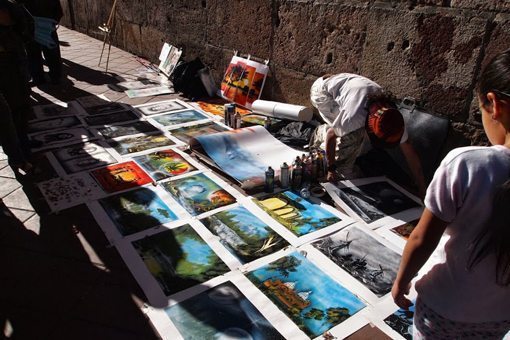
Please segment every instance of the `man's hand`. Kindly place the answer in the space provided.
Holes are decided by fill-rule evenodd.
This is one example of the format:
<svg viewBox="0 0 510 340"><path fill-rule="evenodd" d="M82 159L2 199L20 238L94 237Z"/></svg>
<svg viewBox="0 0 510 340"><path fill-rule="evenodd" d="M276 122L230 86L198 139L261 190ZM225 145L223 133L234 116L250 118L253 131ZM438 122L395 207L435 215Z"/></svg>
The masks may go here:
<svg viewBox="0 0 510 340"><path fill-rule="evenodd" d="M336 171L328 171L327 174L327 181L331 183L336 184L340 179L340 178Z"/></svg>

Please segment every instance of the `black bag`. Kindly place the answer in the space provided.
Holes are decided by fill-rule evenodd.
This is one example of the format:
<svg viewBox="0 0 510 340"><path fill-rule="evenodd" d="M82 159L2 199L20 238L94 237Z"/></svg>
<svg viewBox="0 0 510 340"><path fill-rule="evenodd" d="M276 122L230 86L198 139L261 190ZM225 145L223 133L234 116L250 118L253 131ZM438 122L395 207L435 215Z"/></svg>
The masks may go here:
<svg viewBox="0 0 510 340"><path fill-rule="evenodd" d="M182 61L177 64L171 76L173 85L176 92L181 92L186 97L191 99L210 97L202 81L199 70L200 71L207 68L198 57L192 61L186 62Z"/></svg>

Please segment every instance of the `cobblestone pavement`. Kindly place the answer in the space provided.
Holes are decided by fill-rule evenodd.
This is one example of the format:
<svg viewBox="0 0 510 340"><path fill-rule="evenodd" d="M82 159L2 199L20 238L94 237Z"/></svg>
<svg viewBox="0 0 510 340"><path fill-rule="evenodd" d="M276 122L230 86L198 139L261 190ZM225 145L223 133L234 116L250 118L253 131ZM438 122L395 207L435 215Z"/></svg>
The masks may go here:
<svg viewBox="0 0 510 340"><path fill-rule="evenodd" d="M142 311L145 297L115 249L109 245L103 233L85 206L69 209L57 215L47 213L43 203L33 186L33 182L51 178L54 174L43 156L36 157L37 173L32 180L17 180L8 164L6 155L0 152L0 197L3 201L0 224L0 319L2 330L0 338L33 339L151 339L159 337ZM64 69L67 79L59 85L43 85L37 88L32 88L34 105L60 101L66 102L85 95L103 94L111 100L133 105L177 97L173 95L130 99L121 92L116 92L108 88L107 84L114 83L121 77L126 80L135 79L134 75L143 65L135 56L112 46L108 74L104 74L104 66L97 67L103 42L61 26L59 30Z"/></svg>

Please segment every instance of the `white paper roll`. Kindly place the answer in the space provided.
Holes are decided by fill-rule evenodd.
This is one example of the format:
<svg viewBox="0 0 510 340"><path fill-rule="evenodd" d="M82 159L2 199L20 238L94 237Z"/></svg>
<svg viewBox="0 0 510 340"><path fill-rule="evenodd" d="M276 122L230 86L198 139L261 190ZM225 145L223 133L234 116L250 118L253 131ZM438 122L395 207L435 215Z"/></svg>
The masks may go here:
<svg viewBox="0 0 510 340"><path fill-rule="evenodd" d="M298 121L304 121L306 122L311 120L313 116L313 109L303 106L264 100L255 100L252 105L252 110L254 113L276 118L283 119Z"/></svg>

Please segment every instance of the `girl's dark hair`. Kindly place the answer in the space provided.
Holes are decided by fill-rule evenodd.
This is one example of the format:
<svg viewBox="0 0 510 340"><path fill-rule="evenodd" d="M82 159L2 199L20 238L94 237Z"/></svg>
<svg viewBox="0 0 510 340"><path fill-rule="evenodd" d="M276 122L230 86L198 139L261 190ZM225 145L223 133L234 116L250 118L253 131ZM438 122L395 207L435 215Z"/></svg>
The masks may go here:
<svg viewBox="0 0 510 340"><path fill-rule="evenodd" d="M371 104L376 102L380 102L385 104L390 107L397 108L396 104L397 100L396 98L391 92L387 91L381 91L368 95L367 97L366 108L370 107Z"/></svg>
<svg viewBox="0 0 510 340"><path fill-rule="evenodd" d="M486 104L487 100L486 95L489 92L493 92L498 96L510 98L510 49L509 49L495 56L483 70L479 79L477 90L479 96Z"/></svg>
<svg viewBox="0 0 510 340"><path fill-rule="evenodd" d="M508 286L510 283L510 193L510 180L508 180L500 186L496 192L493 201L493 208L492 213L483 230L475 239L471 245L472 251L468 260L467 268L471 269L487 256L493 254L496 258L496 283L503 286Z"/></svg>

